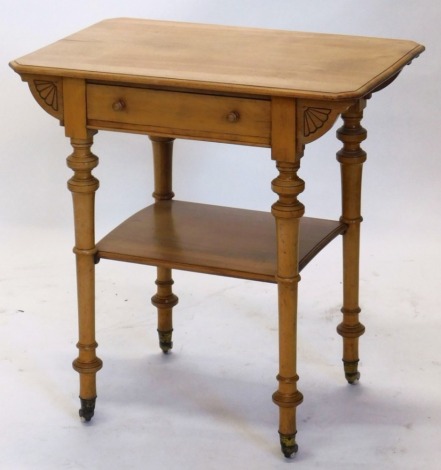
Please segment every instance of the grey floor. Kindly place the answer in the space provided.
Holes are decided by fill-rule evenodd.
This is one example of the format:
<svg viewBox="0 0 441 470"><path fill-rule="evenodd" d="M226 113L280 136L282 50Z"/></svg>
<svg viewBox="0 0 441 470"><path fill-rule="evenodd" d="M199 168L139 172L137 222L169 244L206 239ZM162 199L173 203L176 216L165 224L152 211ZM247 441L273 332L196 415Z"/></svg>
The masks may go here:
<svg viewBox="0 0 441 470"><path fill-rule="evenodd" d="M0 404L2 411L0 450L0 469L245 469L310 468L331 469L438 469L441 457L440 434L441 418L440 289L438 269L440 254L430 246L407 246L384 238L375 241L368 232L363 249L361 282L363 317L367 330L361 341L361 382L355 386L346 385L341 368L341 342L334 329L340 320L340 243L334 243L305 269L301 283L298 348L299 387L306 398L298 410L298 442L301 450L292 461L286 461L279 452L277 440L277 409L271 401L277 371L276 288L272 285L180 272L175 273L175 290L181 299L175 313L174 350L168 357L159 352L156 341L155 315L149 299L153 291L155 273L153 268L102 261L97 268L97 337L104 366L99 375L96 417L87 425L78 419L78 379L70 364L76 353L75 284L71 234L66 231L12 228L1 236L0 313Z"/></svg>

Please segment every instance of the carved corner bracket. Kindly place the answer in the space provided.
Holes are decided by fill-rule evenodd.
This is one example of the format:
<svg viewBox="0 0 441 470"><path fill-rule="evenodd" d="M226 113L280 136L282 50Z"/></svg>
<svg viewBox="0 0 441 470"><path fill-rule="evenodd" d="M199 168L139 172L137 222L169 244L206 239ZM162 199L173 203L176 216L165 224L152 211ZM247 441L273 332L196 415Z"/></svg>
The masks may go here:
<svg viewBox="0 0 441 470"><path fill-rule="evenodd" d="M62 79L57 77L37 76L24 76L23 80L27 82L31 92L38 104L49 114L61 121L63 120L63 102L62 83Z"/></svg>
<svg viewBox="0 0 441 470"><path fill-rule="evenodd" d="M297 107L297 139L299 144L304 145L318 139L331 129L340 114L350 107L354 101L329 101L307 100L299 100Z"/></svg>

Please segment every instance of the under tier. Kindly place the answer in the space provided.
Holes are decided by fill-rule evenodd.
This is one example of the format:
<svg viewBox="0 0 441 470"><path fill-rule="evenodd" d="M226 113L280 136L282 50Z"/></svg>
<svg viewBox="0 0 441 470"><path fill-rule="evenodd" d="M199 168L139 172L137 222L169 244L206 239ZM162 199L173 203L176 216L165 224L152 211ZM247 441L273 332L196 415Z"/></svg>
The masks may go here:
<svg viewBox="0 0 441 470"><path fill-rule="evenodd" d="M274 283L276 270L276 234L275 221L271 213L177 201L160 201L138 212L113 230L98 243L97 259L108 259L240 278ZM304 268L313 257L337 236L346 230L346 225L341 222L303 217L300 222L300 254L299 269Z"/></svg>

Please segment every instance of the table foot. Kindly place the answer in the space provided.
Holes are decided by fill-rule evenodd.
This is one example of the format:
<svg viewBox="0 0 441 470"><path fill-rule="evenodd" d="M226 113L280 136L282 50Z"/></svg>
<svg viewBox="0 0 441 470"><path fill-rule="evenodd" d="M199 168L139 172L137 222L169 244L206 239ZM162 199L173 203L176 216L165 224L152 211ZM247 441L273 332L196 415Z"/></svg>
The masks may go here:
<svg viewBox="0 0 441 470"><path fill-rule="evenodd" d="M280 439L281 448L282 452L286 458L291 458L293 454L297 453L298 449L298 446L295 440L295 436L296 434L287 435L279 433Z"/></svg>
<svg viewBox="0 0 441 470"><path fill-rule="evenodd" d="M172 349L173 345L172 338L172 334L173 330L166 331L162 331L158 330L159 341L159 345L164 354L166 354Z"/></svg>
<svg viewBox="0 0 441 470"><path fill-rule="evenodd" d="M360 378L360 374L358 371L358 361L353 362L343 361L344 365L344 369L346 380L347 380L349 384L354 385L358 382Z"/></svg>
<svg viewBox="0 0 441 470"><path fill-rule="evenodd" d="M96 397L91 399L82 399L80 396L81 407L79 411L79 416L87 422L91 420L94 415L95 404L96 402Z"/></svg>

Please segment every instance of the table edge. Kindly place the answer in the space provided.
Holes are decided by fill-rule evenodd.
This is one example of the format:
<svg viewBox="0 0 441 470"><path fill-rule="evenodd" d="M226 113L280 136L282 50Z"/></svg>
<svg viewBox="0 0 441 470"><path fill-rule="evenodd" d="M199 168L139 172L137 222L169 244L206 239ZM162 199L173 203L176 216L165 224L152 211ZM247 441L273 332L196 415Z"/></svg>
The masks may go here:
<svg viewBox="0 0 441 470"><path fill-rule="evenodd" d="M20 75L34 75L51 77L74 78L86 80L97 80L112 83L121 83L160 87L165 87L215 92L221 92L241 94L249 94L259 96L280 96L294 98L327 100L331 101L362 98L373 91L393 76L398 74L401 70L424 51L425 47L415 42L415 47L394 64L358 89L338 92L325 92L306 90L296 90L285 88L266 87L241 84L223 83L203 81L197 81L159 77L109 73L36 66L19 63L20 58L9 62L9 66Z"/></svg>

